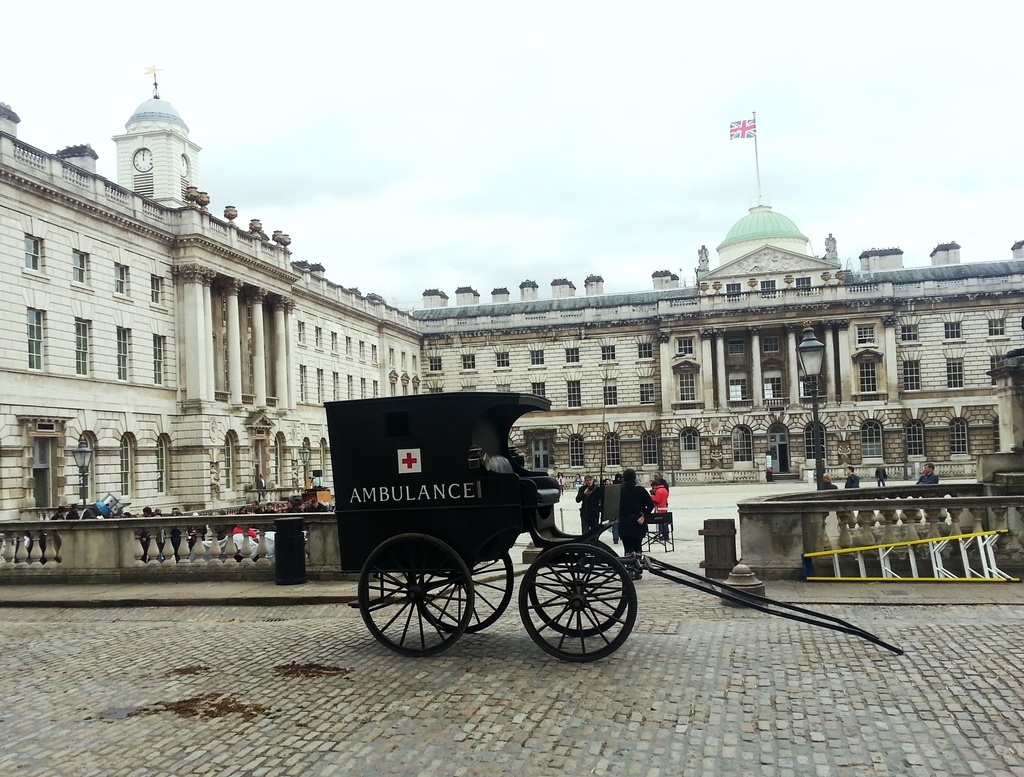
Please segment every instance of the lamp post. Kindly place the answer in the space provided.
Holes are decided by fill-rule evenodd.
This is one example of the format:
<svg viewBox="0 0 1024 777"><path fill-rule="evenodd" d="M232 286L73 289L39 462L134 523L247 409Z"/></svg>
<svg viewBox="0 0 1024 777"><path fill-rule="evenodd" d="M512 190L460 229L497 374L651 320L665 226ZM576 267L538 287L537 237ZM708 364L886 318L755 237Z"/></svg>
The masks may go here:
<svg viewBox="0 0 1024 777"><path fill-rule="evenodd" d="M72 452L76 464L79 470L80 501L83 507L86 505L88 498L87 474L93 457L93 450L89 447L84 439L80 439L77 447Z"/></svg>
<svg viewBox="0 0 1024 777"><path fill-rule="evenodd" d="M305 490L308 479L308 466L312 452L311 452L310 448L304 445L298 452L303 468L303 490Z"/></svg>
<svg viewBox="0 0 1024 777"><path fill-rule="evenodd" d="M812 443L814 447L816 490L822 490L824 470L822 430L819 419L819 383L825 346L821 341L817 340L812 327L806 327L803 331L801 340L797 349L801 370L805 378L812 378Z"/></svg>

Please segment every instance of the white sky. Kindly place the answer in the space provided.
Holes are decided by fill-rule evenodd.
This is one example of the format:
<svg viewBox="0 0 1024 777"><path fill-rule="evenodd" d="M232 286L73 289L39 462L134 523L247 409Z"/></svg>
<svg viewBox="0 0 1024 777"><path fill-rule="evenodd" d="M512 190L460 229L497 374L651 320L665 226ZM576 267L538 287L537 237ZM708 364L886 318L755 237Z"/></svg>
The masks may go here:
<svg viewBox="0 0 1024 777"><path fill-rule="evenodd" d="M959 241L964 262L1010 259L1010 244L1024 237L1024 178L1021 26L1024 4L1013 2L758 2L400 2L151 4L101 1L79 9L46 0L6 8L0 98L20 115L19 139L50 153L86 141L99 153L98 172L115 179L114 143L135 107L151 94L144 66L158 65L161 96L176 106L202 150L200 187L211 193L213 213L233 203L242 224L259 217L268 233L278 228L292 235L294 258L325 264L329 279L404 307L418 306L423 289L472 286L489 302L492 287L507 286L517 300L520 281L534 279L548 297L551 279L567 276L581 292L588 273L603 275L606 293L651 288L651 273L667 268L691 283L701 243L713 250L756 195L753 141L728 141L728 123L757 113L762 189L775 209L794 219L820 256L829 231L837 237L840 259L855 269L865 248L900 246L908 266L925 265L935 244Z"/></svg>

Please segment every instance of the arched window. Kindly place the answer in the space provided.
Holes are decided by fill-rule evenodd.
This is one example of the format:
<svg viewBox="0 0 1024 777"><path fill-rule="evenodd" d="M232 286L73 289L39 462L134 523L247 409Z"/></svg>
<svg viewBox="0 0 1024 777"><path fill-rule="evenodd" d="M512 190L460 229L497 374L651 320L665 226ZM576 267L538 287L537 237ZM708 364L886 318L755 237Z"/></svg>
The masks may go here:
<svg viewBox="0 0 1024 777"><path fill-rule="evenodd" d="M125 433L121 438L119 448L119 486L121 498L130 497L133 493L135 482L135 452L136 448L134 437L129 433Z"/></svg>
<svg viewBox="0 0 1024 777"><path fill-rule="evenodd" d="M605 462L606 466L621 466L620 439L618 433L609 433L605 438Z"/></svg>
<svg viewBox="0 0 1024 777"><path fill-rule="evenodd" d="M968 424L966 420L962 418L955 418L950 421L949 426L950 450L951 454L966 454L969 452L968 439Z"/></svg>
<svg viewBox="0 0 1024 777"><path fill-rule="evenodd" d="M863 423L860 430L861 440L861 454L862 458L883 458L883 431L881 426L877 421L869 420Z"/></svg>
<svg viewBox="0 0 1024 777"><path fill-rule="evenodd" d="M571 435L568 440L569 448L569 466L581 468L585 466L584 451L584 441L582 435Z"/></svg>
<svg viewBox="0 0 1024 777"><path fill-rule="evenodd" d="M810 460L816 460L814 442L814 423L806 425L804 432L804 439L805 459ZM818 423L819 454L822 461L826 461L825 429L823 425Z"/></svg>
<svg viewBox="0 0 1024 777"><path fill-rule="evenodd" d="M170 490L170 480L171 448L170 439L167 434L162 434L157 438L156 453L156 485L157 493L162 494L167 494Z"/></svg>
<svg viewBox="0 0 1024 777"><path fill-rule="evenodd" d="M747 426L738 426L733 429L732 437L733 451L733 462L753 462L752 432Z"/></svg>
<svg viewBox="0 0 1024 777"><path fill-rule="evenodd" d="M912 420L907 422L905 427L906 453L907 457L923 457L926 455L925 448L925 430L924 423L919 420Z"/></svg>
<svg viewBox="0 0 1024 777"><path fill-rule="evenodd" d="M658 453L657 438L655 434L650 432L646 432L641 435L641 441L642 463L645 465L657 465L659 462Z"/></svg>
<svg viewBox="0 0 1024 777"><path fill-rule="evenodd" d="M222 476L223 487L227 490L233 490L235 487L235 475L237 462L236 447L236 441L233 432L229 432L225 438L223 453Z"/></svg>
<svg viewBox="0 0 1024 777"><path fill-rule="evenodd" d="M684 469L699 469L701 465L700 458L700 441L699 434L696 429L688 428L681 431L680 436L680 455L681 467Z"/></svg>

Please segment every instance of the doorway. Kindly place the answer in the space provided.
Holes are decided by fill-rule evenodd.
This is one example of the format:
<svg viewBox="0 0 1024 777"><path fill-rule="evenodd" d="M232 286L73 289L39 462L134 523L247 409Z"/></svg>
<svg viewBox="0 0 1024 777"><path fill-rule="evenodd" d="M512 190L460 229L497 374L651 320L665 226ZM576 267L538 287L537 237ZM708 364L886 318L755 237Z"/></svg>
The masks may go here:
<svg viewBox="0 0 1024 777"><path fill-rule="evenodd" d="M772 424L768 431L768 452L772 455L773 471L781 474L790 472L790 456L788 436L788 429L784 424Z"/></svg>

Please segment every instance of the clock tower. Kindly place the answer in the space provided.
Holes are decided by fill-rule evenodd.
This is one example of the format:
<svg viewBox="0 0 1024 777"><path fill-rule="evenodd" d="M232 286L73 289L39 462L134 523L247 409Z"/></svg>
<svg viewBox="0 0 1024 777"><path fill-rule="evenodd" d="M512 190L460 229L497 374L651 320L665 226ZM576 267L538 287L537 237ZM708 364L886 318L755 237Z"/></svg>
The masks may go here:
<svg viewBox="0 0 1024 777"><path fill-rule="evenodd" d="M200 148L188 139L188 127L173 106L160 98L157 86L154 81L153 97L139 105L126 124L126 133L113 138L117 147L117 184L168 207L180 207L186 204L184 194L189 186L199 186L198 167L198 155Z"/></svg>

